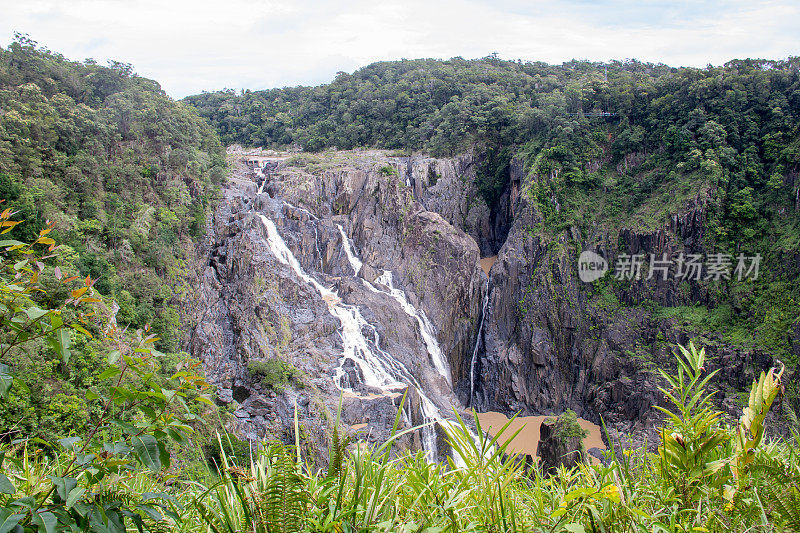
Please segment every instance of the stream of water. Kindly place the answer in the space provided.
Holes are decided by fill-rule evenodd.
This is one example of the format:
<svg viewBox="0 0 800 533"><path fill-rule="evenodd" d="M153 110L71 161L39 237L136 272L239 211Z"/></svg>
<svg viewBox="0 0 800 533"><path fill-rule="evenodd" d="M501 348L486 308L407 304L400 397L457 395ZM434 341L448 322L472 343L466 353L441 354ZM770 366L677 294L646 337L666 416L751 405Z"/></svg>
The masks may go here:
<svg viewBox="0 0 800 533"><path fill-rule="evenodd" d="M450 383L450 373L441 349L434 335L432 326L422 311L415 308L409 303L404 292L393 285L393 273L385 269L382 274L376 279L377 285L360 278L367 288L375 292L389 296L399 303L404 312L417 321L425 345L434 368ZM418 380L410 373L406 371L404 378L417 389L420 400L420 407L425 423L429 424L422 429L423 446L430 460L434 460L438 454L435 429L432 423L439 423L448 428L450 422L443 417L439 409L424 392ZM363 263L359 257L341 225L337 225L340 232L345 253L349 263L357 277L363 267ZM383 289L380 285L384 286L388 289Z"/></svg>
<svg viewBox="0 0 800 533"><path fill-rule="evenodd" d="M383 290L370 284L374 290L387 294L397 301L406 314L416 320L419 326L420 332L427 349L431 363L440 375L444 377L450 386L452 383L452 378L449 365L436 339L433 327L422 309L417 309L408 302L405 292L395 287L393 283L393 272L389 270L384 270L383 273L374 281L387 287L388 291Z"/></svg>
<svg viewBox="0 0 800 533"><path fill-rule="evenodd" d="M345 252L349 263L354 271L354 276L358 276L358 275L363 267L363 263L355 253L349 240L342 226L341 225L337 225L341 236Z"/></svg>
<svg viewBox="0 0 800 533"><path fill-rule="evenodd" d="M397 392L412 386L416 388L420 401L420 409L424 421L427 425L422 428L423 447L429 460L434 461L439 456L434 422L450 428L450 422L443 418L438 408L424 392L418 380L402 363L380 348L380 337L375 327L365 320L357 306L344 304L336 291L324 286L304 271L299 262L280 235L273 221L264 215L258 214L267 231L267 238L271 253L282 263L289 266L298 277L316 289L327 303L330 313L338 319L341 325L340 332L343 344L343 353L334 374L334 381L341 390L353 393L355 383L351 383L345 365L349 361L358 368L363 384L388 392ZM355 274L359 273L363 264L353 250L345 233L340 226L346 254ZM418 312L412 307L405 311L419 318L421 329L424 324ZM435 338L430 338L429 352L432 346L441 355L441 351ZM372 289L398 299L399 295L380 290L369 284ZM391 286L390 290L398 291Z"/></svg>
<svg viewBox="0 0 800 533"><path fill-rule="evenodd" d="M480 346L482 339L482 335L486 313L487 306L489 299L489 279L487 275L485 294L482 306L481 317L470 366L470 390L469 405L474 405L475 373L475 367Z"/></svg>
<svg viewBox="0 0 800 533"><path fill-rule="evenodd" d="M408 300L404 291L394 286L393 277L393 272L389 270L383 270L382 274L376 278L374 284L360 278L367 288L374 292L386 295L396 300L405 313L416 321L433 366L445 379L450 386L452 382L449 366L435 336L433 326L427 318L422 310L414 307ZM454 422L443 416L440 410L424 392L418 380L409 373L404 376L408 383L416 388L420 399L420 407L425 423L438 423L451 437L461 430ZM364 265L342 227L338 225L345 249L345 254L357 277ZM435 429L432 424L422 428L423 445L429 461L434 461L438 454ZM466 462L456 449L452 456L457 467L466 467ZM474 442L478 441L477 436L467 427L469 438Z"/></svg>

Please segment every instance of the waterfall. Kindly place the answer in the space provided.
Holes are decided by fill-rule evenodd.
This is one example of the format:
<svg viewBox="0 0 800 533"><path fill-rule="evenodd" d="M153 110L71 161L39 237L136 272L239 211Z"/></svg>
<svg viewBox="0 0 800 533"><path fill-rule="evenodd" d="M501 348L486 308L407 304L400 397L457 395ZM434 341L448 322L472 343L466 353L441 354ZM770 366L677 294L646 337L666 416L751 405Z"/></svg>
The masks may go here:
<svg viewBox="0 0 800 533"><path fill-rule="evenodd" d="M342 390L353 390L346 383L346 374L343 368L346 361L350 360L357 365L363 376L365 384L384 390L395 390L405 388L404 384L396 379L386 367L393 368L396 373L409 373L404 367L387 353L379 348L379 339L376 329L364 319L357 307L343 304L337 293L321 284L305 272L294 255L282 239L273 221L262 214L258 214L267 230L270 251L281 262L289 266L299 278L311 285L317 290L328 305L329 312L341 322L341 334L344 350L334 377L337 384ZM364 329L373 331L373 337L370 342L363 334Z"/></svg>
<svg viewBox="0 0 800 533"><path fill-rule="evenodd" d="M282 263L289 266L298 277L315 288L326 302L330 311L341 323L341 334L344 350L339 364L334 374L334 381L341 390L353 393L353 388L349 382L344 367L345 361L350 360L357 366L362 375L364 384L386 391L404 390L409 386L415 386L420 400L420 409L425 423L439 422L446 427L451 427L449 423L441 414L438 408L424 393L420 383L404 365L380 348L380 339L375 327L365 320L356 306L343 304L337 293L321 284L305 272L299 262L280 236L273 221L262 214L258 214L266 229L269 247L272 254ZM429 461L434 461L438 455L435 429L432 424L425 426L422 430L423 447ZM356 263L351 263L356 271L355 264L362 264L353 252L348 249L348 257L352 256ZM349 241L343 233L345 249L350 247ZM366 337L364 331L371 332L371 340Z"/></svg>
<svg viewBox="0 0 800 533"><path fill-rule="evenodd" d="M442 414L439 408L425 393L419 380L399 361L380 347L380 339L377 329L365 319L356 305L344 304L336 290L326 287L305 271L279 233L273 220L259 213L259 218L266 230L269 249L278 261L288 266L297 277L315 289L326 303L329 311L341 324L340 332L343 350L333 377L336 385L341 391L356 394L345 366L350 361L360 372L359 380L368 386L390 393L414 387L418 393L420 413L426 425L422 429L422 444L428 460L433 462L439 457L435 424L439 424L446 432L451 433L456 429L456 425ZM452 378L448 363L436 339L434 327L421 309L417 309L409 302L405 292L394 286L392 271L386 270L372 283L359 277L368 289L388 296L395 300L407 315L416 321L432 366L451 386ZM341 225L337 225L342 238L342 246L356 278L362 270L363 264ZM313 222L319 221L318 217L306 209L284 202L287 207L306 213ZM257 191L258 195L263 194L267 179L263 171L257 168L257 176L263 179ZM322 262L316 223L314 224L316 252ZM465 460L454 452L453 456L456 466L465 467Z"/></svg>
<svg viewBox="0 0 800 533"><path fill-rule="evenodd" d="M262 182L257 191L257 195L263 194L263 190L266 183L266 177L263 172L259 168L256 173L257 177L258 177L262 178Z"/></svg>
<svg viewBox="0 0 800 533"><path fill-rule="evenodd" d="M283 204L288 207L292 209L298 210L306 214L312 220L318 220L318 217L309 211L309 210L302 207L296 206L286 201L283 201Z"/></svg>
<svg viewBox="0 0 800 533"><path fill-rule="evenodd" d="M389 295L397 301L401 307L408 315L416 320L419 326L421 335L426 346L431 362L436 370L447 380L448 384L452 385L452 379L448 363L436 339L432 325L422 310L418 310L411 305L408 301L405 292L394 287L393 282L393 272L385 269L382 274L375 281L387 287L389 291L384 291L371 285L374 290Z"/></svg>
<svg viewBox="0 0 800 533"><path fill-rule="evenodd" d="M395 287L393 283L393 273L385 269L374 285L361 278L366 287L374 292L384 294L392 298L399 303L404 312L416 320L431 361L435 369L451 384L451 377L446 359L435 337L432 325L422 310L418 310L409 303L404 291ZM420 399L420 407L425 423L435 422L441 425L451 435L456 429L455 424L443 416L438 408L424 392L418 380L399 363L405 372L405 379L416 388ZM435 460L438 448L435 429L431 424L422 429L423 446L425 450L429 461ZM338 228L341 234L346 255L357 276L364 264L355 252L351 242L340 224ZM454 453L453 458L457 466L462 467L467 466L464 460L458 453ZM473 440L477 440L476 436L470 431Z"/></svg>
<svg viewBox="0 0 800 533"><path fill-rule="evenodd" d="M363 263L357 256L351 248L352 248L351 244L348 238L341 225L337 224L337 226L341 235L344 249L349 263L354 271L354 275L357 277L363 266Z"/></svg>
<svg viewBox="0 0 800 533"><path fill-rule="evenodd" d="M422 310L418 310L409 303L405 293L401 290L394 287L392 270L385 270L375 281L380 284L386 286L389 290L384 290L365 280L365 284L370 290L388 295L398 302L405 313L416 320L431 361L435 369L447 380L448 384L452 385L452 378L447 361L436 339L432 325ZM346 256L357 277L364 264L355 252L351 242L344 231L342 225L337 225L341 234Z"/></svg>
<svg viewBox="0 0 800 533"><path fill-rule="evenodd" d="M486 282L486 287L485 294L482 306L481 317L480 321L470 367L470 392L469 401L470 407L474 405L475 373L475 367L482 337L483 328L486 315L486 311L489 299L489 285L490 281L487 275Z"/></svg>

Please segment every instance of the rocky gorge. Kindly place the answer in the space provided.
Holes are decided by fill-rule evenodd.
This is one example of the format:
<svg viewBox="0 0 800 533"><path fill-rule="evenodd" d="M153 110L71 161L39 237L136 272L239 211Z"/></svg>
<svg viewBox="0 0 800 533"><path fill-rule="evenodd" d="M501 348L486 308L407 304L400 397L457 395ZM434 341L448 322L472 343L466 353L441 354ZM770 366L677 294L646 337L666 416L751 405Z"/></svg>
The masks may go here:
<svg viewBox="0 0 800 533"><path fill-rule="evenodd" d="M512 158L504 190L495 204L489 207L474 188L482 156L477 150L454 158L402 157L376 150L278 155L254 170L238 160L197 253L195 291L187 307L190 352L202 361L211 382L217 387L219 402L233 410L236 433L252 441L271 436L292 442L293 417L297 411L305 453L321 462L341 395L341 421L360 438L379 443L389 437L403 393L408 395L401 426L429 424L399 440L402 449L424 449L432 461L448 455L444 431L456 412L467 414L466 408L531 415L558 414L570 408L587 421L607 423L612 439L658 442L652 430L660 418L653 406L661 401L657 368L670 368L673 345L699 337L722 372L715 381L720 402L732 416L738 416L738 392L775 361L759 349L733 346L720 336L700 334L679 317L659 315L647 302L670 308L709 299L708 284L652 279L614 281L611 276L590 285L578 279L577 256L589 248L608 258L622 252L656 254L703 250L703 197L699 197L655 230L572 227L556 233L544 231L541 212L526 191L531 181L521 160ZM280 361L278 376L258 371L267 361ZM480 259L497 255L487 274L480 267Z"/></svg>

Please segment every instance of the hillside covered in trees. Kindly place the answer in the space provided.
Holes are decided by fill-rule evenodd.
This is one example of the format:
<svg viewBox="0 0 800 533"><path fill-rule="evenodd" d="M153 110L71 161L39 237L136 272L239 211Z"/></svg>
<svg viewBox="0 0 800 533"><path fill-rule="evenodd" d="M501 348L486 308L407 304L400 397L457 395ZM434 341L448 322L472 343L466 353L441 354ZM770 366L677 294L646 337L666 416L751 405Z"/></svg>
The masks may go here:
<svg viewBox="0 0 800 533"><path fill-rule="evenodd" d="M48 218L56 222L55 235L65 244L60 251L76 269L99 279L96 288L102 293L116 298L120 305L119 321L139 328L150 322L164 339L164 349L175 350L179 340L174 331L179 327L178 317L169 305L179 293L183 255L189 238L201 235L209 202L224 175L224 151L212 129L189 108L168 98L156 82L134 75L131 65L115 63L106 68L89 61L80 64L38 47L35 43L22 37L0 53L0 195L29 223L24 226L31 237Z"/></svg>
<svg viewBox="0 0 800 533"><path fill-rule="evenodd" d="M118 303L117 323L132 330L151 325L163 352L179 352L183 336L178 304L185 292L184 271L191 244L204 230L206 212L213 206L216 190L225 173L224 151L214 131L192 109L168 98L156 82L135 75L130 65L115 62L106 68L91 61L75 62L40 47L22 35L6 49L0 48L0 197L22 223L7 236L26 243L34 239L50 220L55 224L51 235L60 243L42 278L54 283L53 267L57 265L66 273L92 277L96 291ZM66 374L50 361L44 346L28 350L14 361L14 371L29 389L12 389L12 399L0 408L7 432L45 435L84 424L89 416L83 394L103 370L101 342L77 338L73 356L79 366Z"/></svg>
<svg viewBox="0 0 800 533"><path fill-rule="evenodd" d="M744 61L702 70L628 63L547 65L485 59L378 63L321 87L242 93L207 93L176 103L125 63L72 62L22 36L0 54L0 290L0 532L310 531L711 531L800 531L800 465L798 440L770 440L773 402L796 401L800 236L797 213L800 93L798 62ZM454 271L429 266L437 249L464 261L487 292L511 279L496 272L488 281L478 266L479 247L441 217L418 207L397 158L381 153L355 169L345 155L280 157L285 188L273 172L271 188L255 198L249 178L210 226L206 221L226 172L222 142L277 147L299 145L308 151L369 146L447 155L472 150L479 167L472 184L453 174L447 178L463 187L465 202L486 202L484 212L499 213L512 168L523 169L519 217L513 261L496 263L517 268L522 299L504 298L504 318L522 333L538 315L528 310L554 293L559 301L542 308L546 320L571 306L569 278L556 263L571 266L564 250L595 228L606 236L646 235L687 205L702 207L702 248L764 254L762 273L754 282L693 285L700 293L680 297L697 305L660 308L613 281L584 289L591 305L646 308L653 315L670 313L733 344L755 345L786 362L753 374L733 415L718 404L719 382L744 365L714 369L704 350L686 342L662 368L645 368L664 401L645 406L664 415L655 428L659 442L609 442L602 462L591 463L579 443L580 463L546 472L457 414L446 430L442 419L412 418L411 402L422 406L420 384L367 389L368 395L342 394L328 372L345 342L371 329L374 348L388 361L375 326L363 318L353 294L380 294L398 305L383 338L423 341L425 324L403 291L414 287L400 259L380 276L353 230L351 183L334 183L345 175L375 178L373 193L362 195L371 226L398 241L398 257L428 264L415 273L451 283ZM239 245L211 246L204 272L212 287L233 286L232 298L211 298L201 350L220 345L203 360L228 373L228 399L206 382L200 362L181 352L185 323L180 315L191 251L207 227ZM251 416L288 429L251 435L252 447L223 432L227 409L240 421ZM438 422L432 441L451 452L440 460L401 444ZM375 416L389 437L377 443L367 423L346 426L342 418ZM308 375L285 360L289 347L324 370ZM321 182L328 197L315 206L327 221L301 205ZM252 322L231 320L224 306L244 308L253 305ZM320 384L340 399L336 416L319 398ZM560 379L560 359L550 358L535 365ZM308 452L313 436L329 444L322 460ZM386 410L353 409L353 402L388 401ZM548 267L530 274L522 265L535 255ZM430 335L415 362L426 361L436 340ZM260 335L258 342L233 344L243 331ZM304 272L303 266L320 264L318 275L331 289ZM428 293L459 305L448 291L429 288ZM427 172L453 162L421 159ZM248 366L235 374L223 366L233 359ZM606 381L625 379L626 361ZM433 239L416 242L424 221ZM473 347L472 329L463 328L467 350ZM392 239L374 245L392 252ZM629 360L642 357L631 342ZM370 271L377 285L358 275ZM534 291L537 279L550 291ZM326 263L317 237L325 239Z"/></svg>

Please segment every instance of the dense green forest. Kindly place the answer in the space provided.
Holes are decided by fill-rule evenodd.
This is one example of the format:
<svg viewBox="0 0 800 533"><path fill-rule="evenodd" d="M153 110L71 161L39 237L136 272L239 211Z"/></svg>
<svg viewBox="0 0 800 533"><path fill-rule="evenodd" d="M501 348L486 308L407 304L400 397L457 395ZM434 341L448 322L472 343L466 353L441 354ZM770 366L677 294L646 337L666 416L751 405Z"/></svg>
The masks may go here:
<svg viewBox="0 0 800 533"><path fill-rule="evenodd" d="M601 63L574 61L560 65L487 59L411 60L375 63L351 74L341 73L328 85L255 91L205 93L185 98L215 127L224 143L271 146L298 145L305 150L367 146L448 156L475 146L487 154L476 185L491 207L506 185L508 160L515 155L523 160L528 174L527 193L545 219L542 227L531 229L545 236L556 236L568 228L604 228L612 236L624 227L643 234L665 226L672 215L699 201L706 210L705 249L763 256L759 283L719 284L712 288L711 300L696 308L680 310L697 329L723 333L730 343L756 346L796 363L788 337L800 314L800 284L796 258L800 248L800 220L797 201L800 153L800 57L782 61L740 60L706 68L677 68L634 61Z"/></svg>
<svg viewBox="0 0 800 533"><path fill-rule="evenodd" d="M724 224L718 237L727 239L748 237L763 229L754 223L764 205L757 200L792 200L783 179L797 170L800 154L797 118L800 113L800 57L784 61L742 60L704 69L676 68L633 61L607 63L572 62L559 65L502 61L491 57L480 60L409 60L376 63L350 74L341 73L328 85L256 91L206 93L185 98L214 126L223 142L276 147L295 144L312 151L330 147L345 149L363 146L393 149L427 151L435 155L452 155L477 144L495 149L510 148L525 155L532 173L551 175L549 187L607 191L626 192L617 208L629 211L643 203L662 183L674 181L681 174L692 173L721 189Z"/></svg>
<svg viewBox="0 0 800 533"><path fill-rule="evenodd" d="M156 82L134 75L131 65L115 63L110 66L72 62L23 38L0 52L0 104L4 111L0 119L0 195L29 223L20 238L28 238L48 219L56 222L55 236L65 243L59 251L78 271L99 278L96 288L103 294L114 296L120 304L119 321L139 328L150 322L164 339L162 347L174 351L179 343L173 332L179 322L170 305L181 290L181 271L187 239L202 234L207 207L224 175L224 151L214 132L191 109L168 98Z"/></svg>
<svg viewBox="0 0 800 533"><path fill-rule="evenodd" d="M191 244L204 230L205 221L225 172L224 150L212 128L190 108L167 97L156 82L135 75L130 65L119 63L101 66L91 61L74 62L43 48L22 35L6 49L0 48L0 197L22 223L7 235L23 242L32 241L49 220L53 222L52 235L60 244L41 276L54 283L54 265L66 273L89 275L98 293L118 303L117 323L132 330L150 325L159 339L157 346L166 353L178 353L183 337L177 305L186 289L184 271ZM25 351L13 360L14 371L28 386L13 389L9 398L0 408L5 433L47 435L84 426L92 414L83 395L103 371L102 342L77 336L73 346L73 370L66 371L48 357L44 344ZM181 358L171 355L172 364Z"/></svg>

